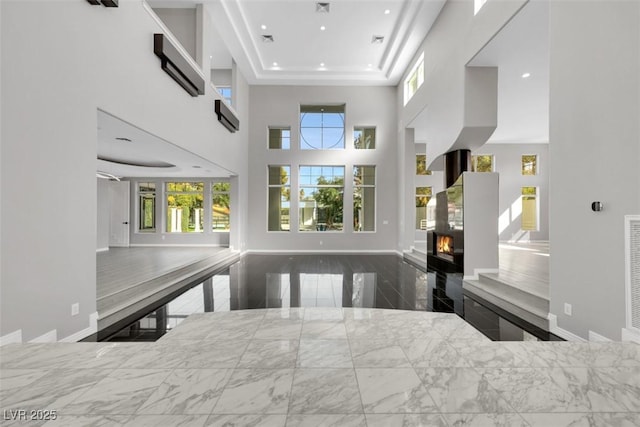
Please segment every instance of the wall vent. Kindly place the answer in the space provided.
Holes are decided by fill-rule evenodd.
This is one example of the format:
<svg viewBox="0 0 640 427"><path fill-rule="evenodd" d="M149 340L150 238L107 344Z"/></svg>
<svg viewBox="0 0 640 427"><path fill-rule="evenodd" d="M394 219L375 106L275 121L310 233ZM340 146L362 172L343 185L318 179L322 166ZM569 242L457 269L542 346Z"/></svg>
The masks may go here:
<svg viewBox="0 0 640 427"><path fill-rule="evenodd" d="M640 215L627 215L625 218L625 259L626 283L627 329L635 332L640 333Z"/></svg>

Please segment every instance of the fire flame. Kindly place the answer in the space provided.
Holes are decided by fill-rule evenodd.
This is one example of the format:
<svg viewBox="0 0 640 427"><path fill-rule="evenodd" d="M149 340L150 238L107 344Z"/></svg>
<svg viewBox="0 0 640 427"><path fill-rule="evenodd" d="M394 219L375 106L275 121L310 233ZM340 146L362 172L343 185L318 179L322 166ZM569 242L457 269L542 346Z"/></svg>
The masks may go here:
<svg viewBox="0 0 640 427"><path fill-rule="evenodd" d="M438 236L437 243L437 249L439 253L453 254L453 238L449 236Z"/></svg>

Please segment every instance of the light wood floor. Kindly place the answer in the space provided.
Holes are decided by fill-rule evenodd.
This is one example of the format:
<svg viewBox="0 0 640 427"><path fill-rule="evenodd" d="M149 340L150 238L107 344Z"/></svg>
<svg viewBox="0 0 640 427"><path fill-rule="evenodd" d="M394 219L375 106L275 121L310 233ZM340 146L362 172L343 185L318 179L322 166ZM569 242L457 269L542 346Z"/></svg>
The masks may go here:
<svg viewBox="0 0 640 427"><path fill-rule="evenodd" d="M99 318L98 323L99 329L109 326L165 297L172 292L187 285L197 279L203 279L214 272L225 268L239 258L239 254L227 248L209 247L133 247L129 248L112 248L108 251L97 253L97 306Z"/></svg>
<svg viewBox="0 0 640 427"><path fill-rule="evenodd" d="M548 300L549 296L549 242L536 242L534 243L500 243L499 248L499 270L498 277L512 286L519 288L529 293L539 296Z"/></svg>

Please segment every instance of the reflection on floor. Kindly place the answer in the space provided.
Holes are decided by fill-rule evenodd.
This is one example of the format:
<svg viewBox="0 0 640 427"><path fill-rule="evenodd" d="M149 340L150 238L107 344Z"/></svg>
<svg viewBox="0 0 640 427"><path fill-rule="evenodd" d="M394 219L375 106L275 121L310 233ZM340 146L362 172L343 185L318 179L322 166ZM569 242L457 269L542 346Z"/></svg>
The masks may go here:
<svg viewBox="0 0 640 427"><path fill-rule="evenodd" d="M462 275L429 270L426 274L394 255L248 255L225 271L212 277L158 308L152 307L131 320L130 326L102 330L98 338L122 341L153 341L162 336L191 314L198 313L250 309L300 307L344 307L377 308L456 313L493 340L549 340L558 338L479 300L474 300L462 295Z"/></svg>
<svg viewBox="0 0 640 427"><path fill-rule="evenodd" d="M57 419L45 426L125 425L130 426L226 426L230 425L291 426L527 426L640 426L640 346L632 343L492 342L455 314L359 308L274 308L198 314L192 315L156 343L95 343L13 344L0 348L0 369L2 406L9 425L40 425L44 423L12 422L17 410L55 410Z"/></svg>

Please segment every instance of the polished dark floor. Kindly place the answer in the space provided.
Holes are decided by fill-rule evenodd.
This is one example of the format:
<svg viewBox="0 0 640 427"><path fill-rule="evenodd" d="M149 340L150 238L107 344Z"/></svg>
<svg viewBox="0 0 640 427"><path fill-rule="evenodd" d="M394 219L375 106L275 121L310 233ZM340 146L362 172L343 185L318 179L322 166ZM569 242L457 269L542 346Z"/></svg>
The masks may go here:
<svg viewBox="0 0 640 427"><path fill-rule="evenodd" d="M160 302L158 306L150 307L111 329L98 332L98 340L121 341L155 341L191 314L204 312L287 307L359 307L456 313L493 340L511 341L532 340L554 340L558 338L502 311L488 303L463 294L461 274L444 272L430 269L424 272L405 262L397 255L247 255L227 270Z"/></svg>

